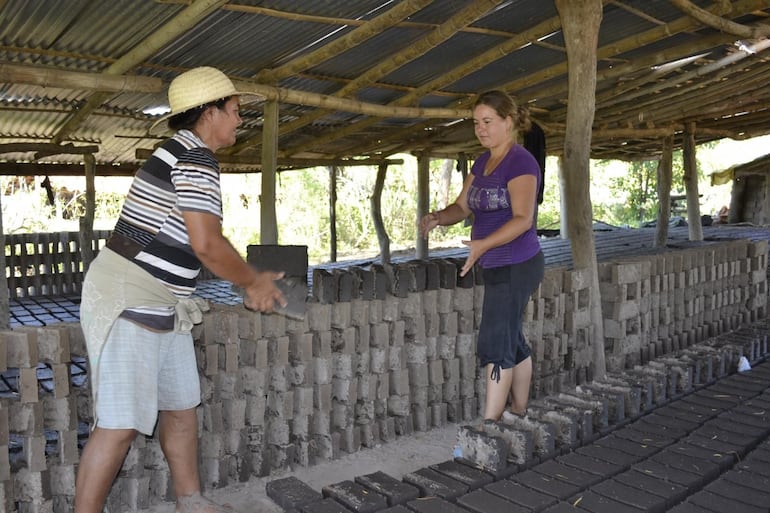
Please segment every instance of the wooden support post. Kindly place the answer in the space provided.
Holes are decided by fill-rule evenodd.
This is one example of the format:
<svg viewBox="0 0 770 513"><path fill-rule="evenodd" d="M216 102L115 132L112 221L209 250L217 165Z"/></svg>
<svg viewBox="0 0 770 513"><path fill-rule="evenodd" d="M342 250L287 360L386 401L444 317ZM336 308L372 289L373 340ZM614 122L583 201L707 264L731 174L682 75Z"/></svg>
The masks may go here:
<svg viewBox="0 0 770 513"><path fill-rule="evenodd" d="M381 163L378 168L374 189L370 200L372 217L379 244L381 264L386 267L390 262L389 238L383 221L381 207L381 200L388 167L388 163Z"/></svg>
<svg viewBox="0 0 770 513"><path fill-rule="evenodd" d="M743 213L744 205L744 198L747 185L747 177L734 176L732 183L731 197L728 215L728 223L732 224L744 221L746 220Z"/></svg>
<svg viewBox="0 0 770 513"><path fill-rule="evenodd" d="M86 200L85 216L81 217L79 221L80 227L79 233L80 241L81 257L84 276L95 256L93 247L94 241L94 236L93 227L95 212L95 158L93 154L86 154L84 157L86 188L85 196Z"/></svg>
<svg viewBox="0 0 770 513"><path fill-rule="evenodd" d="M336 215L337 191L337 176L338 170L337 166L328 166L329 178L329 196L330 240L330 262L337 262L337 238Z"/></svg>
<svg viewBox="0 0 770 513"><path fill-rule="evenodd" d="M279 105L277 101L269 101L264 104L262 144L262 183L260 201L260 244L278 244L277 218L275 206L276 198L276 177L277 169Z"/></svg>
<svg viewBox="0 0 770 513"><path fill-rule="evenodd" d="M420 235L417 229L420 219L428 213L429 209L429 189L430 167L430 157L428 153L422 153L418 156L417 179L417 221L415 222L416 240L416 259L426 259L428 256L428 240Z"/></svg>
<svg viewBox="0 0 770 513"><path fill-rule="evenodd" d="M598 38L603 11L602 0L556 0L555 4L561 20L567 54L569 91L563 159L567 225L575 269L584 269L591 284L589 304L593 335L590 339L594 379L602 379L606 374L603 322L596 251L594 239L592 207L590 195L590 161L591 133L595 112L596 77Z"/></svg>
<svg viewBox="0 0 770 513"><path fill-rule="evenodd" d="M559 180L560 188L560 235L561 239L568 239L569 237L567 223L567 218L566 214L567 210L567 194L565 174L565 164L563 154L558 157Z"/></svg>
<svg viewBox="0 0 770 513"><path fill-rule="evenodd" d="M703 231L700 216L697 163L696 159L695 140L695 123L687 123L685 129L683 143L683 155L684 183L686 192L687 208L687 220L688 224L689 240L694 241L703 241Z"/></svg>
<svg viewBox="0 0 770 513"><path fill-rule="evenodd" d="M673 148L673 135L663 138L662 155L657 170L657 195L658 203L655 245L657 247L665 247L667 239L669 222L671 210L671 199Z"/></svg>

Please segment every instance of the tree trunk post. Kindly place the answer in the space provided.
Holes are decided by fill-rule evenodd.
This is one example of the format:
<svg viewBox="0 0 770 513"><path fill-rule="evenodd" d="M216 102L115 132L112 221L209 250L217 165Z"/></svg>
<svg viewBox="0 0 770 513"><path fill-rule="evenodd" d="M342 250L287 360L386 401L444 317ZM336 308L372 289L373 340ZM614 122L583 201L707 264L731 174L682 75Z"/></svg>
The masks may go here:
<svg viewBox="0 0 770 513"><path fill-rule="evenodd" d="M81 217L79 221L80 228L79 233L82 266L84 276L95 256L93 248L94 240L93 226L95 214L95 158L93 154L86 154L84 157L86 189L85 197L86 201L85 216Z"/></svg>
<svg viewBox="0 0 770 513"><path fill-rule="evenodd" d="M700 212L698 182L698 175L695 146L695 123L687 123L685 129L683 143L683 155L684 183L686 191L688 231L690 241L703 241L703 231L700 216Z"/></svg>
<svg viewBox="0 0 770 513"><path fill-rule="evenodd" d="M275 206L276 198L276 185L277 159L279 106L277 101L269 101L264 104L262 151L262 179L260 203L260 244L278 244L277 218Z"/></svg>
<svg viewBox="0 0 770 513"><path fill-rule="evenodd" d="M417 198L417 219L415 224L416 236L416 259L426 259L428 256L428 239L421 237L417 228L420 219L428 213L429 209L429 188L430 166L430 155L425 152L418 155L417 180L418 193Z"/></svg>
<svg viewBox="0 0 770 513"><path fill-rule="evenodd" d="M673 135L663 138L662 155L657 170L657 195L658 203L655 244L656 247L665 247L667 241L669 222L671 210L671 198L673 151Z"/></svg>
<svg viewBox="0 0 770 513"><path fill-rule="evenodd" d="M593 379L602 379L606 374L606 367L603 326L596 251L592 223L592 207L590 195L590 147L595 109L598 37L603 11L602 0L556 0L555 4L561 20L568 61L568 105L563 157L563 176L566 195L566 209L568 236L571 242L572 256L575 269L586 269L591 285L589 307L593 331L592 342Z"/></svg>
<svg viewBox="0 0 770 513"><path fill-rule="evenodd" d="M337 231L336 220L337 188L337 180L338 170L337 166L328 166L329 176L329 200L330 246L330 262L337 262Z"/></svg>
<svg viewBox="0 0 770 513"><path fill-rule="evenodd" d="M388 266L390 262L389 237L385 228L381 211L381 199L388 167L387 163L381 163L378 167L374 190L371 199L371 209L373 222L379 243L381 263L384 266Z"/></svg>
<svg viewBox="0 0 770 513"><path fill-rule="evenodd" d="M559 183L560 185L560 212L562 213L560 216L560 239L569 239L567 223L567 217L565 213L567 212L567 195L565 173L565 164L563 155L558 156Z"/></svg>

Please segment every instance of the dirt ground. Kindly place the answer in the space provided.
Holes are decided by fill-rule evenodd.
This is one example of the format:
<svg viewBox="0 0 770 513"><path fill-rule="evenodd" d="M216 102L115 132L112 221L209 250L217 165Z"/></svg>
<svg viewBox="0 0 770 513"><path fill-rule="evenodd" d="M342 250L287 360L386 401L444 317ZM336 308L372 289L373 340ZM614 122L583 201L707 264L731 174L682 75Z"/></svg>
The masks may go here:
<svg viewBox="0 0 770 513"><path fill-rule="evenodd" d="M284 511L265 494L265 486L267 482L289 476L294 476L320 492L323 486L346 480L377 471L382 471L398 479L404 475L429 465L451 459L458 429L458 424L450 424L446 426L398 438L391 442L385 443L344 456L336 460L260 478L254 478L247 482L234 484L220 489L210 491L205 494L217 503L228 504L239 513L279 513ZM161 503L141 512L144 513L174 513L174 503Z"/></svg>

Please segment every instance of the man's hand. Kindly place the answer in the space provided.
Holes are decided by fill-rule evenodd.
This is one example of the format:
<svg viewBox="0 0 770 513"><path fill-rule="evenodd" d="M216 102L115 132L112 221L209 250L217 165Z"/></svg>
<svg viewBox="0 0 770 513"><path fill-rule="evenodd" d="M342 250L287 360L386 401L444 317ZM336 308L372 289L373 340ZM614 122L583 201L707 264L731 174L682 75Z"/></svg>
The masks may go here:
<svg viewBox="0 0 770 513"><path fill-rule="evenodd" d="M249 309L269 313L273 312L277 304L284 307L288 304L283 294L275 284L275 280L283 278L284 272L275 272L267 271L265 272L257 272L256 277L244 290L244 306Z"/></svg>

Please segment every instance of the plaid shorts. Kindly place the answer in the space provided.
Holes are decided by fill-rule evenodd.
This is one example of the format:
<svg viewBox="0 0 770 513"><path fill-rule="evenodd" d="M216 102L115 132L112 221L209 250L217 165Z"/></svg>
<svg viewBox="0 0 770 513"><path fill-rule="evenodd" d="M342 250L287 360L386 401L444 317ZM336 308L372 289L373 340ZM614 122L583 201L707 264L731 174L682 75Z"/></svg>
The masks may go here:
<svg viewBox="0 0 770 513"><path fill-rule="evenodd" d="M157 419L159 410L183 410L193 408L200 403L200 384L192 337L189 333L167 332L155 332L145 329L133 322L118 318L113 325L104 347L100 360L96 414L98 427L108 429L134 429L146 435L152 435Z"/></svg>

